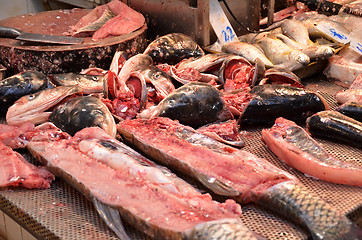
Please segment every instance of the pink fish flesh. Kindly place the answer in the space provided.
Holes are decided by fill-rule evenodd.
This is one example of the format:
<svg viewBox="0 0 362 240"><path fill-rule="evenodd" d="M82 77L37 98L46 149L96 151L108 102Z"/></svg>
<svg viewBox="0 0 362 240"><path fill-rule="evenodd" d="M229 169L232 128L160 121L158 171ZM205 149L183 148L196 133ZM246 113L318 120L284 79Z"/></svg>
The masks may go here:
<svg viewBox="0 0 362 240"><path fill-rule="evenodd" d="M283 118L277 118L272 128L262 130L262 139L273 152L276 155L287 164L297 169L302 172L317 178L334 183L345 184L356 186L362 186L362 168L359 168L355 165L344 163L332 156L317 143L304 129L293 122Z"/></svg>
<svg viewBox="0 0 362 240"><path fill-rule="evenodd" d="M73 137L53 127L41 127L39 132L33 135L32 140L26 145L32 154L40 159L57 175L63 178L90 199L96 198L100 202L117 209L123 218L127 220L136 227L156 239L198 239L192 234L207 234L214 228L220 229L223 224L233 230L231 236L249 237L256 240L252 232L242 225L240 219L240 206L232 200L228 200L224 203L214 202L209 194L202 194L185 182L167 170L156 165L135 151L105 133L99 128L86 128L80 131ZM235 238L225 238L230 240Z"/></svg>
<svg viewBox="0 0 362 240"><path fill-rule="evenodd" d="M37 167L26 161L24 157L7 146L0 142L0 188L5 187L15 186L20 186L31 189L38 188L42 189L50 187L50 183L54 180L54 176L50 172L45 169Z"/></svg>
<svg viewBox="0 0 362 240"><path fill-rule="evenodd" d="M270 209L308 228L314 239L352 239L356 240L362 238L362 230L357 227L345 216L341 214L328 204L297 181L295 177L279 169L264 159L259 158L253 154L228 146L197 132L191 128L180 124L167 118L158 117L146 120L140 119L126 120L118 124L118 130L125 140L136 147L147 155L173 169L196 179L215 193L231 197L242 203L246 203L252 201ZM326 216L321 219L321 215Z"/></svg>
<svg viewBox="0 0 362 240"><path fill-rule="evenodd" d="M18 126L13 126L5 124L0 124L0 141L6 145L7 146L13 149L21 148L25 147L26 142L27 142L25 138L24 139L24 134L34 129L35 125L32 123L25 123L25 124Z"/></svg>

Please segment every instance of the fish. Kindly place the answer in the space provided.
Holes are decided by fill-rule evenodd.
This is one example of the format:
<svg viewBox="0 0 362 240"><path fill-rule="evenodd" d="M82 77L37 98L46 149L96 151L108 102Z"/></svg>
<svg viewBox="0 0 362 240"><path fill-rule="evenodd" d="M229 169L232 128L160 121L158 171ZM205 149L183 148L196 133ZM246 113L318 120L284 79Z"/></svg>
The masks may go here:
<svg viewBox="0 0 362 240"><path fill-rule="evenodd" d="M186 175L200 182L208 189L216 194L231 198L242 204L254 202L306 227L315 239L359 239L362 232L357 226L346 217L305 187L292 175L278 168L264 159L258 157L252 153L223 144L200 133L190 127L181 124L177 121L166 118L159 117L151 119L129 119L117 124L117 128L126 143L139 150L147 156L156 160L172 170Z"/></svg>
<svg viewBox="0 0 362 240"><path fill-rule="evenodd" d="M13 126L5 124L0 124L0 142L1 142L12 149L24 148L26 143L27 143L27 139L25 137L24 139L24 134L31 131L35 128L35 124L27 122L19 126Z"/></svg>
<svg viewBox="0 0 362 240"><path fill-rule="evenodd" d="M76 24L76 25L71 27L72 31L71 35L77 37L84 37L91 36L104 25L107 21L116 16L114 12L106 5L101 5L92 10L92 11L81 18Z"/></svg>
<svg viewBox="0 0 362 240"><path fill-rule="evenodd" d="M115 137L117 132L115 120L105 104L98 98L93 96L80 96L71 99L63 103L58 105L52 112L49 116L49 121L55 124L59 128L64 131L72 135L84 128L88 127L92 127L96 126L102 129L111 136Z"/></svg>
<svg viewBox="0 0 362 240"><path fill-rule="evenodd" d="M202 56L198 57L193 57L186 59L183 60L176 65L176 68L179 70L190 68L194 69L200 72L206 72L211 70L215 68L215 69L219 69L221 65L224 61L226 58L230 56L230 54L224 53L216 53L212 54L206 54Z"/></svg>
<svg viewBox="0 0 362 240"><path fill-rule="evenodd" d="M335 110L339 112L360 122L362 122L362 105L352 101L348 102L347 102L337 107Z"/></svg>
<svg viewBox="0 0 362 240"><path fill-rule="evenodd" d="M53 174L41 167L37 167L30 163L20 154L4 144L3 142L0 142L0 165L1 169L0 174L0 189L4 188L13 187L22 187L30 189L45 189L50 188L51 182L55 179Z"/></svg>
<svg viewBox="0 0 362 240"><path fill-rule="evenodd" d="M279 84L288 85L300 88L304 88L304 85L302 84L302 80L295 74L291 71L285 68L280 68L274 67L265 71L263 77L258 83L258 85L271 84Z"/></svg>
<svg viewBox="0 0 362 240"><path fill-rule="evenodd" d="M189 36L182 33L171 33L160 37L151 42L146 48L143 53L148 55L152 57L153 61L158 64L159 63L167 63L172 65L180 62L181 60L186 59L193 57L200 57L206 54L201 47Z"/></svg>
<svg viewBox="0 0 362 240"><path fill-rule="evenodd" d="M1 102L0 114L5 115L9 107L15 103L15 101L24 96L30 94L35 93L44 89L51 88L54 86L51 82L49 78L43 73L38 71L25 71L20 73L19 73L4 79L0 83L0 104Z"/></svg>
<svg viewBox="0 0 362 240"><path fill-rule="evenodd" d="M103 75L91 75L72 73L63 73L59 74L51 74L49 77L54 84L58 86L62 86L77 85L81 88L83 93L85 94L100 93L104 94L105 92L106 82L106 77Z"/></svg>
<svg viewBox="0 0 362 240"><path fill-rule="evenodd" d="M299 50L305 54L310 58L311 62L315 61L328 59L336 53L335 49L327 45L311 44L307 45L297 42L282 34L277 34L272 36L279 39L289 46L295 49Z"/></svg>
<svg viewBox="0 0 362 240"><path fill-rule="evenodd" d="M167 117L178 120L184 124L198 127L219 120L221 121L233 118L233 116L226 107L219 90L209 84L200 82L192 82L182 86L174 91L165 98L156 106L148 108L143 111L139 114L139 117L144 118L151 118L157 116Z"/></svg>
<svg viewBox="0 0 362 240"><path fill-rule="evenodd" d="M47 121L52 111L46 111L59 103L64 99L72 95L81 93L82 89L75 85L76 86L59 86L54 88L46 89L36 93L32 94L26 95L17 100L8 110L6 116L6 120L7 124L17 126L21 125L27 122L30 122L34 124L39 124Z"/></svg>
<svg viewBox="0 0 362 240"><path fill-rule="evenodd" d="M328 111L322 111L318 112L307 118L306 123L307 130L312 136L325 138L326 139L333 140L354 146L362 149L362 123L354 119L344 115L336 111L330 110Z"/></svg>
<svg viewBox="0 0 362 240"><path fill-rule="evenodd" d="M293 48L284 43L280 40L276 38L268 37L264 37L257 41L257 44L260 45L263 50L266 57L276 66L280 67L284 67L290 70L294 70L302 66L307 66L310 62L310 58L305 54L301 51Z"/></svg>
<svg viewBox="0 0 362 240"><path fill-rule="evenodd" d="M238 120L239 128L245 128L246 126L257 125L272 125L277 117L283 117L296 122L304 122L308 117L317 112L329 109L327 101L319 94L301 88L278 84L268 84L256 86L249 92L251 95L251 99L247 101L246 106Z"/></svg>
<svg viewBox="0 0 362 240"><path fill-rule="evenodd" d="M281 25L281 29L283 33L283 34L297 42L306 45L312 44L312 42L310 39L308 29L302 22L295 19L285 19Z"/></svg>
<svg viewBox="0 0 362 240"><path fill-rule="evenodd" d="M215 202L209 194L203 194L186 182L178 177L167 169L156 164L121 142L105 133L102 129L93 127L86 128L76 133L73 137L54 127L41 128L27 145L28 150L57 176L66 181L87 198L91 200L98 211L109 217L109 213L117 217L118 221L106 220L108 224L113 224L119 229L119 216L131 225L154 239L225 239L229 240L236 239L243 239L258 240L255 234L244 225L240 219L241 207L232 200L227 200L223 203ZM118 235L121 239L128 239L125 232ZM94 181L94 176L97 176L97 181Z"/></svg>
<svg viewBox="0 0 362 240"><path fill-rule="evenodd" d="M262 129L262 139L268 147L280 160L304 173L322 180L334 183L355 186L362 186L362 168L355 165L342 162L330 154L318 143L313 139L307 131L292 121L291 121L281 117L276 119L275 124L269 129Z"/></svg>
<svg viewBox="0 0 362 240"><path fill-rule="evenodd" d="M349 86L348 89L342 90L336 93L335 97L338 103L343 104L350 102L353 102L357 104L362 104L362 73L358 75L357 76Z"/></svg>
<svg viewBox="0 0 362 240"><path fill-rule="evenodd" d="M267 67L271 67L275 65L266 57L266 56L261 50L252 44L241 42L229 42L231 43L227 43L222 46L222 52L239 55L245 58L252 63L255 63L257 58L258 59Z"/></svg>
<svg viewBox="0 0 362 240"><path fill-rule="evenodd" d="M218 76L223 85L223 89L225 92L232 91L237 89L241 89L250 88L252 84L254 76L255 71L255 67L245 58L237 55L231 55L224 60L219 70Z"/></svg>

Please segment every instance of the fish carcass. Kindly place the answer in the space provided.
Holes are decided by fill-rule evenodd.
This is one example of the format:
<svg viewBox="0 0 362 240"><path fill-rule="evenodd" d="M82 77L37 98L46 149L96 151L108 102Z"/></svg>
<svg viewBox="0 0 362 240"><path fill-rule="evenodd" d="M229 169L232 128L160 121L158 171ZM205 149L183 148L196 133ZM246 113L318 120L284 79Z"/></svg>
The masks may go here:
<svg viewBox="0 0 362 240"><path fill-rule="evenodd" d="M148 120L140 119L127 120L119 123L116 128L125 140L150 157L175 170L194 178L215 193L233 198L242 203L254 202L262 205L294 221L307 227L311 233L314 239L361 239L362 231L357 227L345 216L337 212L334 208L304 187L292 175L279 169L264 159L259 158L251 153L234 148L218 142L200 133L189 127L180 124L176 121L159 117Z"/></svg>
<svg viewBox="0 0 362 240"><path fill-rule="evenodd" d="M276 156L284 162L302 172L317 178L334 183L345 184L356 186L362 186L362 168L359 168L355 165L344 163L340 161L331 155L307 133L304 129L293 122L283 118L277 118L272 128L262 130L262 138L263 140Z"/></svg>
<svg viewBox="0 0 362 240"><path fill-rule="evenodd" d="M97 209L98 203L104 207L114 209L119 212L123 219L140 230L157 239L244 239L257 240L254 234L243 225L240 219L240 206L232 200L228 200L224 203L214 202L209 194L203 194L165 168L157 165L122 143L111 137L98 128L87 128L80 131L73 137L46 123L48 126L39 125L39 132L33 136L27 147L33 155L41 161L56 175L62 178L95 203ZM93 180L96 175L97 181Z"/></svg>

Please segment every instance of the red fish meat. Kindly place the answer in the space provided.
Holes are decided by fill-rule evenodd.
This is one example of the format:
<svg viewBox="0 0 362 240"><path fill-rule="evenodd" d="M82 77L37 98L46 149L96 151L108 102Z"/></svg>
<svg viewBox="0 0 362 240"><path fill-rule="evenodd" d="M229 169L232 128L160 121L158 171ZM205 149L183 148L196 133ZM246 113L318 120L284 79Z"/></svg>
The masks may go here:
<svg viewBox="0 0 362 240"><path fill-rule="evenodd" d="M283 118L277 118L272 128L262 130L262 139L272 151L276 155L287 164L297 169L302 172L317 178L334 183L345 184L356 186L362 186L362 168L359 168L355 165L344 163L340 161L331 155L307 133L304 129L293 122Z"/></svg>
<svg viewBox="0 0 362 240"><path fill-rule="evenodd" d="M26 161L24 157L7 146L0 142L0 188L5 187L15 186L20 186L31 189L38 188L42 189L45 188L49 188L52 180L54 180L54 176L50 172L45 169L37 167Z"/></svg>

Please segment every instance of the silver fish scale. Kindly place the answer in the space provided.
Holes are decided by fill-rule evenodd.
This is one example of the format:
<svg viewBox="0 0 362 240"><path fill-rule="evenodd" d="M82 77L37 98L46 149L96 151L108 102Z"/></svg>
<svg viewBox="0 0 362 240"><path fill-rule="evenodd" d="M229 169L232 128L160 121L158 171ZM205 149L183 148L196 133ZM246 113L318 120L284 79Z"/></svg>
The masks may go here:
<svg viewBox="0 0 362 240"><path fill-rule="evenodd" d="M307 188L302 185L291 182L285 182L277 185L271 188L269 193L264 196L259 200L261 204L272 206L280 209L283 215L300 223L307 222L309 223L307 227L309 228L315 239L321 239L335 240L339 239L345 232L349 230L351 224L347 217L340 214L331 207L327 202L323 201L317 196L311 193ZM288 209L284 207L285 205L296 206L293 211L288 211ZM307 213L304 215L296 209L301 209ZM302 221L303 218L306 221Z"/></svg>

